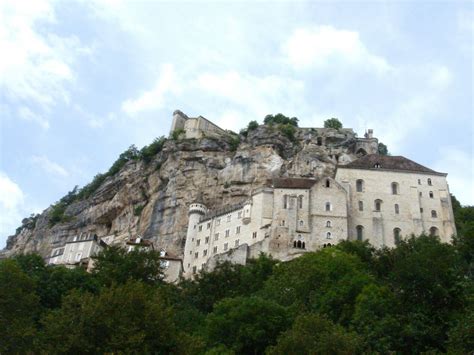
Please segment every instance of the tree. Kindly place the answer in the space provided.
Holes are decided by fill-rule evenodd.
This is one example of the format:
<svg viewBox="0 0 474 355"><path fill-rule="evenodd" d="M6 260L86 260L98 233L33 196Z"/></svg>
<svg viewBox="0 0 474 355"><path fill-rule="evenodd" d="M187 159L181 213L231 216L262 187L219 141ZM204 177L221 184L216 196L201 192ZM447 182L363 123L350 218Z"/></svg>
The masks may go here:
<svg viewBox="0 0 474 355"><path fill-rule="evenodd" d="M15 353L28 353L33 351L33 342L36 336L35 318L39 313L39 298L35 293L35 281L22 271L16 260L7 259L0 262L0 353L4 354Z"/></svg>
<svg viewBox="0 0 474 355"><path fill-rule="evenodd" d="M187 344L185 335L180 342L180 333L173 323L173 313L153 288L137 281L130 281L125 284L105 288L97 295L75 291L71 292L64 300L61 308L50 312L41 321L44 328L44 334L42 338L42 346L46 353L156 353L160 354L177 353L187 353L180 347L179 342Z"/></svg>
<svg viewBox="0 0 474 355"><path fill-rule="evenodd" d="M250 131L257 129L258 127L259 126L257 121L253 120L254 121L250 121L247 127L247 130Z"/></svg>
<svg viewBox="0 0 474 355"><path fill-rule="evenodd" d="M206 321L206 332L209 344L212 346L223 344L237 353L256 354L262 354L267 346L274 343L277 337L281 331L285 330L288 324L288 317L285 308L270 300L266 300L262 298L253 296L247 297L226 298L216 304L213 312L208 315Z"/></svg>
<svg viewBox="0 0 474 355"><path fill-rule="evenodd" d="M356 333L348 332L341 326L335 324L323 316L316 314L301 314L295 321L291 329L285 332L279 337L276 345L268 349L266 353L269 355L280 355L293 354L297 355L314 354L333 354L337 355L350 354L354 354L359 352L361 340Z"/></svg>
<svg viewBox="0 0 474 355"><path fill-rule="evenodd" d="M342 123L336 118L332 118L325 121L324 122L324 128L330 128L339 130L340 129L343 127Z"/></svg>
<svg viewBox="0 0 474 355"><path fill-rule="evenodd" d="M290 125L294 127L298 127L298 118L294 117L291 118L280 113L279 113L275 115L268 114L264 119L264 124L267 125L275 125L273 124L282 125Z"/></svg>
<svg viewBox="0 0 474 355"><path fill-rule="evenodd" d="M381 142L379 142L378 145L378 153L379 155L383 155L385 156L389 155L387 146Z"/></svg>
<svg viewBox="0 0 474 355"><path fill-rule="evenodd" d="M156 251L134 250L129 252L123 248L113 246L105 249L93 258L95 263L93 273L102 285L109 285L116 283L121 284L126 283L129 279L136 280L152 285L161 284L163 277L163 272L161 264L160 254Z"/></svg>

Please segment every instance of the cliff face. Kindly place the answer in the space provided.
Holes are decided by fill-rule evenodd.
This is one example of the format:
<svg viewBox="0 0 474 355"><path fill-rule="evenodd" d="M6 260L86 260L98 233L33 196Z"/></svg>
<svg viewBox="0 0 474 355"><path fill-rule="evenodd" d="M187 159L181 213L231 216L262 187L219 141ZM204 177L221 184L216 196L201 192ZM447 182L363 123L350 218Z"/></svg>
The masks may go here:
<svg viewBox="0 0 474 355"><path fill-rule="evenodd" d="M68 205L64 214L70 217L68 222L59 223L51 227L49 221L51 208L46 209L37 219L35 223L27 218L18 233L8 238L7 246L3 253L7 256L21 253L36 252L45 257L50 255L52 248L63 245L67 240L83 232L95 233L100 237L107 237L113 244L121 244L132 236L141 235L153 241L157 248L163 248L176 255L182 255L188 219L187 214L189 204L201 193L206 205L211 209L219 208L225 205L238 203L246 199L253 190L264 185L267 179L274 177L311 177L334 176L336 164L344 164L356 159L356 152L362 146L369 153L377 151L376 139L362 144L351 130L313 129L297 129L292 141L276 127L261 126L249 132L247 137L241 136L240 144L233 151L229 138L212 136L199 139L167 140L162 149L148 164L141 160L130 161L115 175L107 178L89 198Z"/></svg>

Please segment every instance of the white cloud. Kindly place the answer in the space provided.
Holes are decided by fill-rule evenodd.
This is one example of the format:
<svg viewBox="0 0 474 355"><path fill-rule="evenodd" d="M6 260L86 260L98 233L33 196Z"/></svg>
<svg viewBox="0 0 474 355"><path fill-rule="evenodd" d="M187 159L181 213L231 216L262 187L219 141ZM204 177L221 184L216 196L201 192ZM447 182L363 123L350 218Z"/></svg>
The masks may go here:
<svg viewBox="0 0 474 355"><path fill-rule="evenodd" d="M455 147L451 146L444 147L440 147L438 152L439 158L434 164L433 169L439 171L449 173L447 178L450 188L450 192L454 194L459 201L464 205L474 205L474 157Z"/></svg>
<svg viewBox="0 0 474 355"><path fill-rule="evenodd" d="M32 158L32 162L39 167L45 171L45 172L54 176L65 177L69 176L69 172L63 167L59 164L52 161L48 158L46 156L42 155L43 156L33 156Z"/></svg>
<svg viewBox="0 0 474 355"><path fill-rule="evenodd" d="M31 111L28 107L20 107L18 111L18 115L21 119L39 124L43 129L48 129L49 127L49 123L47 119L43 116L40 114L35 113Z"/></svg>
<svg viewBox="0 0 474 355"><path fill-rule="evenodd" d="M4 173L0 171L0 238L14 232L15 228L19 225L25 210L25 196L21 188ZM0 248L2 248L4 242L1 240Z"/></svg>
<svg viewBox="0 0 474 355"><path fill-rule="evenodd" d="M283 53L289 63L295 69L301 69L322 68L333 65L343 66L348 65L352 65L361 66L377 72L386 72L391 68L385 59L379 56L372 54L361 41L358 32L345 30L338 30L331 26L318 26L316 27L296 29L282 46Z"/></svg>
<svg viewBox="0 0 474 355"><path fill-rule="evenodd" d="M88 52L87 48L81 47L79 40L75 37L61 37L52 33L49 27L43 25L54 25L56 21L53 1L43 0L35 0L27 4L21 1L8 0L0 2L0 64L0 88L11 102L30 101L38 105L43 109L47 109L59 101L69 101L69 95L67 85L74 81L75 77L72 66L78 55Z"/></svg>
<svg viewBox="0 0 474 355"><path fill-rule="evenodd" d="M154 87L150 90L145 92L135 99L128 99L122 103L122 110L130 115L134 115L143 111L146 111L158 109L164 106L166 97L167 94L172 93L176 94L180 90L177 76L172 65L166 64L162 66L159 77Z"/></svg>

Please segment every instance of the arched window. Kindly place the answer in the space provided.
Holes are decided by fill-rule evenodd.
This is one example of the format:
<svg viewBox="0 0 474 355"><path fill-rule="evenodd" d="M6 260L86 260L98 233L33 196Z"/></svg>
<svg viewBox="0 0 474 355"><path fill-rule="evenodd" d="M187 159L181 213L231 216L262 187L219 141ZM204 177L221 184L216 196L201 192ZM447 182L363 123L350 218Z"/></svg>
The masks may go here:
<svg viewBox="0 0 474 355"><path fill-rule="evenodd" d="M379 211L377 212L381 211L382 200L378 199L376 200L375 201L375 211Z"/></svg>
<svg viewBox="0 0 474 355"><path fill-rule="evenodd" d="M378 169L382 167L380 163L376 163L375 165L374 163L374 168Z"/></svg>
<svg viewBox="0 0 474 355"><path fill-rule="evenodd" d="M395 214L399 214L399 205L397 204L394 205L395 210Z"/></svg>
<svg viewBox="0 0 474 355"><path fill-rule="evenodd" d="M288 195L284 195L283 198L283 208L286 209L288 208Z"/></svg>
<svg viewBox="0 0 474 355"><path fill-rule="evenodd" d="M432 198L434 198L434 195L432 191L429 192L429 197Z"/></svg>
<svg viewBox="0 0 474 355"><path fill-rule="evenodd" d="M393 233L394 237L394 241L396 244L400 242L401 238L401 232L400 228L394 228Z"/></svg>
<svg viewBox="0 0 474 355"><path fill-rule="evenodd" d="M304 224L304 221L302 220L301 221L300 219L299 224L301 228Z"/></svg>
<svg viewBox="0 0 474 355"><path fill-rule="evenodd" d="M302 248L302 243L299 239L297 242L297 248Z"/></svg>
<svg viewBox="0 0 474 355"><path fill-rule="evenodd" d="M363 201L359 201L358 203L359 211L363 211Z"/></svg>
<svg viewBox="0 0 474 355"><path fill-rule="evenodd" d="M429 233L430 231L430 236L437 236L439 235L438 228L437 228L433 226L433 227L430 228Z"/></svg>
<svg viewBox="0 0 474 355"><path fill-rule="evenodd" d="M393 181L391 185L392 193L393 195L397 195L399 193L398 190L398 183L394 182Z"/></svg>
<svg viewBox="0 0 474 355"><path fill-rule="evenodd" d="M302 242L302 249L305 249L305 242Z"/></svg>
<svg viewBox="0 0 474 355"><path fill-rule="evenodd" d="M362 241L363 239L363 228L364 230L363 226L359 225L356 228L357 236L357 240Z"/></svg>
<svg viewBox="0 0 474 355"><path fill-rule="evenodd" d="M293 247L296 248L297 247L297 243L296 239L293 243Z"/></svg>
<svg viewBox="0 0 474 355"><path fill-rule="evenodd" d="M298 205L301 210L303 207L303 195L300 195L298 198Z"/></svg>
<svg viewBox="0 0 474 355"><path fill-rule="evenodd" d="M431 186L432 186L432 182L430 178L428 178L427 181L428 185Z"/></svg>
<svg viewBox="0 0 474 355"><path fill-rule="evenodd" d="M326 223L326 227L330 228L331 226L331 221L327 221Z"/></svg>
<svg viewBox="0 0 474 355"><path fill-rule="evenodd" d="M331 239L332 237L332 236L331 232L327 232L326 235L326 239Z"/></svg>
<svg viewBox="0 0 474 355"><path fill-rule="evenodd" d="M330 180L328 179L327 178L325 184L326 188L330 188Z"/></svg>
<svg viewBox="0 0 474 355"><path fill-rule="evenodd" d="M358 179L356 182L356 191L359 192L363 192L363 187L364 181L362 179Z"/></svg>
<svg viewBox="0 0 474 355"><path fill-rule="evenodd" d="M436 210L432 210L431 213L431 217L433 218L437 218L437 211Z"/></svg>

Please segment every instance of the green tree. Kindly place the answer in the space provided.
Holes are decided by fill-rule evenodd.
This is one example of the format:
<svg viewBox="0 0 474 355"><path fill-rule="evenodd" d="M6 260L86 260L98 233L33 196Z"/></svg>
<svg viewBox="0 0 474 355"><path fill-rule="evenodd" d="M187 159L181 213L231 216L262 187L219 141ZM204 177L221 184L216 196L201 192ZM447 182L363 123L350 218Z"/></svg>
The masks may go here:
<svg viewBox="0 0 474 355"><path fill-rule="evenodd" d="M209 344L212 346L223 344L237 353L254 354L262 354L266 347L274 343L279 333L286 329L288 325L288 317L285 308L271 301L252 296L248 297L226 298L216 304L213 312L208 315L206 319L206 332Z"/></svg>
<svg viewBox="0 0 474 355"><path fill-rule="evenodd" d="M33 351L33 342L37 333L35 323L35 319L39 313L39 298L35 293L35 281L22 271L16 260L7 259L0 262L0 353L4 354L17 353L28 353Z"/></svg>
<svg viewBox="0 0 474 355"><path fill-rule="evenodd" d="M153 288L137 281L130 281L123 285L115 285L109 288L105 288L97 295L75 291L71 292L64 300L61 308L52 311L43 317L42 322L44 329L42 340L42 346L46 353L72 353L76 354L99 353L155 353L159 354L180 353L186 353L185 349L180 348L180 333L176 328L173 322L173 314ZM182 336L182 343L186 343L186 336Z"/></svg>
<svg viewBox="0 0 474 355"><path fill-rule="evenodd" d="M163 273L159 251L147 251L137 249L129 252L123 248L113 246L105 249L94 258L95 263L93 273L102 285L111 285L115 283L121 284L126 283L129 279L141 281L147 284L156 285L162 283Z"/></svg>
<svg viewBox="0 0 474 355"><path fill-rule="evenodd" d="M378 145L378 153L379 155L383 155L385 156L389 155L387 146L381 142L379 142Z"/></svg>
<svg viewBox="0 0 474 355"><path fill-rule="evenodd" d="M247 127L247 131L252 131L258 128L259 125L257 121L253 120L254 121L250 121Z"/></svg>
<svg viewBox="0 0 474 355"><path fill-rule="evenodd" d="M280 113L279 113L275 115L268 114L264 119L264 124L267 125L290 125L294 127L298 127L298 118L294 117L291 118Z"/></svg>
<svg viewBox="0 0 474 355"><path fill-rule="evenodd" d="M292 327L280 336L276 345L267 349L266 355L280 355L293 354L297 355L316 354L333 354L337 355L350 354L356 354L359 352L361 340L356 333L348 332L341 326L335 324L323 316L315 314L301 314L295 321Z"/></svg>
<svg viewBox="0 0 474 355"><path fill-rule="evenodd" d="M336 118L332 118L325 121L324 122L324 127L327 128L331 128L339 130L340 129L343 127L342 123Z"/></svg>
<svg viewBox="0 0 474 355"><path fill-rule="evenodd" d="M162 149L167 139L163 136L154 139L152 143L143 147L140 151L140 157L145 163L149 163L155 155L159 153Z"/></svg>

